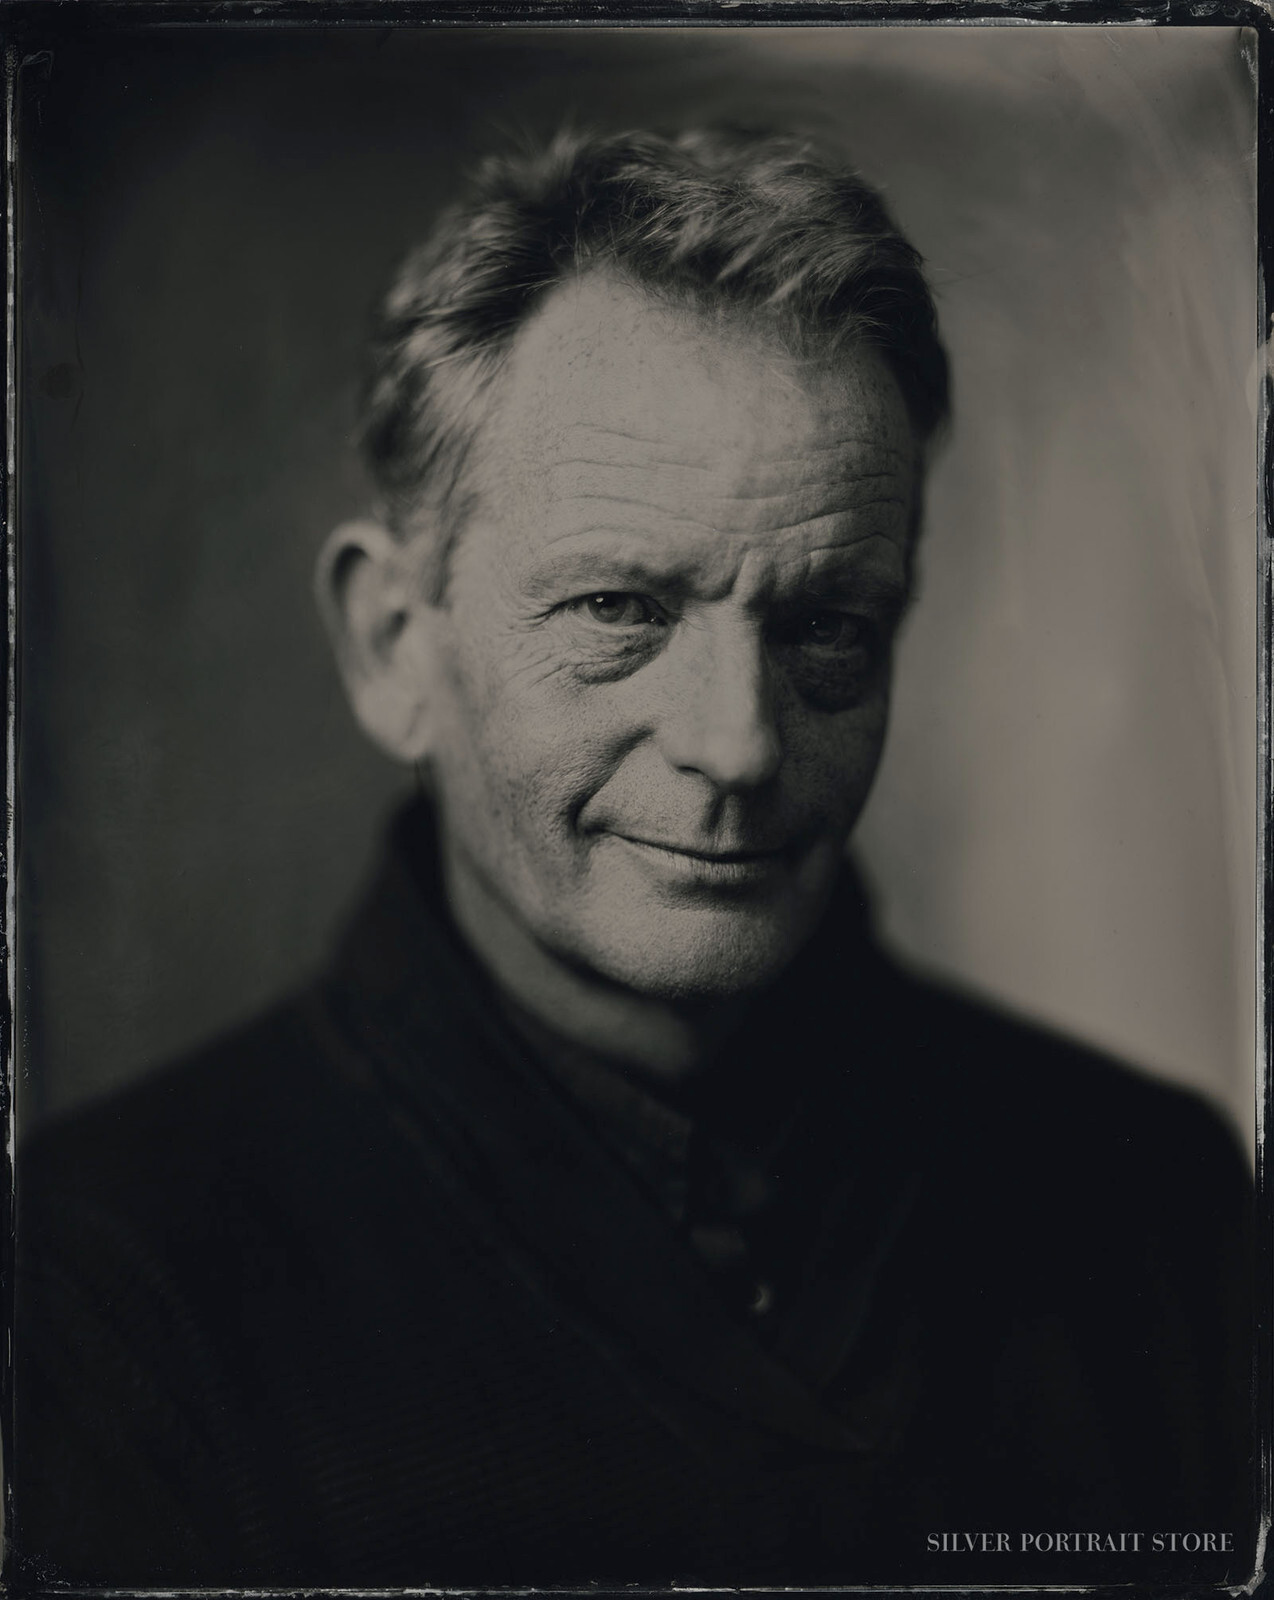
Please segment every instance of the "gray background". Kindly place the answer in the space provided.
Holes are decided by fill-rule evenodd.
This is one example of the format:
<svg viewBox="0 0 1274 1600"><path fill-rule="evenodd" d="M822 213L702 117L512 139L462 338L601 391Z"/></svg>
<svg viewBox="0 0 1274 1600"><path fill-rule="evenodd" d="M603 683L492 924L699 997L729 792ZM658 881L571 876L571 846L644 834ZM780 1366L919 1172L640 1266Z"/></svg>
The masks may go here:
<svg viewBox="0 0 1274 1600"><path fill-rule="evenodd" d="M811 122L846 144L928 258L956 371L957 425L931 482L921 602L906 630L888 758L859 837L888 939L919 963L1218 1098L1251 1135L1254 1040L1256 322L1252 82L1235 29L963 28L174 32L61 46L24 76L20 708L20 1117L25 1125L125 1080L257 1008L319 961L404 777L362 743L344 707L309 598L309 566L327 529L368 502L348 440L367 317L396 260L454 188L456 165L504 132L733 116Z"/></svg>

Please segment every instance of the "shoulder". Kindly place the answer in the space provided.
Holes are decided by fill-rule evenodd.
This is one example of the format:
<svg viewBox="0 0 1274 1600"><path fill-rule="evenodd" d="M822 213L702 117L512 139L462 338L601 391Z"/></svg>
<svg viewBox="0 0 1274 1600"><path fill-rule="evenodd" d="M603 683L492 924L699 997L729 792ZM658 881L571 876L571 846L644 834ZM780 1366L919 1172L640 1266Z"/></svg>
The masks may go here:
<svg viewBox="0 0 1274 1600"><path fill-rule="evenodd" d="M1051 1205L1072 1232L1086 1219L1095 1229L1117 1225L1120 1216L1172 1228L1243 1222L1250 1202L1251 1182L1246 1157L1231 1126L1207 1100L1050 1029L895 965L889 978L892 1005L920 1096L926 1101L939 1164L952 1180L1035 1208Z"/></svg>
<svg viewBox="0 0 1274 1600"><path fill-rule="evenodd" d="M18 1144L19 1201L25 1208L55 1193L69 1204L80 1200L129 1208L150 1203L157 1188L171 1197L215 1183L228 1169L260 1158L285 1103L294 1110L307 1104L300 1087L314 1088L316 1052L301 1002L288 1002L172 1063L150 1072L124 1088L44 1124Z"/></svg>
<svg viewBox="0 0 1274 1600"><path fill-rule="evenodd" d="M60 1573L100 1580L103 1562L116 1561L155 1580L198 1569L237 1516L234 1498L242 1475L222 1437L234 1425L225 1353L240 1322L241 1287L253 1272L270 1271L270 1227L258 1197L270 1193L270 1147L289 1099L305 1108L297 1086L319 1077L298 1008L287 1004L191 1056L40 1129L17 1147L15 1321L25 1357L17 1368L16 1545L20 1559L52 1561ZM215 1508L205 1520L192 1509L197 1500ZM187 1504L188 1484L204 1486Z"/></svg>
<svg viewBox="0 0 1274 1600"><path fill-rule="evenodd" d="M18 1270L25 1283L73 1282L103 1306L119 1301L116 1287L127 1279L140 1293L147 1284L198 1302L237 1293L288 1249L303 1248L323 1209L320 1201L334 1173L348 1168L359 1098L342 1075L322 1035L312 994L302 994L125 1088L38 1128L18 1145L16 1163Z"/></svg>

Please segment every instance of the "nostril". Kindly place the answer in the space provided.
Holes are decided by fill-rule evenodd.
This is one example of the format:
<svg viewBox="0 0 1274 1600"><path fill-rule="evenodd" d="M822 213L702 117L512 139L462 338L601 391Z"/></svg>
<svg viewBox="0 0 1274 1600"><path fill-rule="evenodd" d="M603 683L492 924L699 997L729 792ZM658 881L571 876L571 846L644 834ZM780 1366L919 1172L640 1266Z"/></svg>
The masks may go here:
<svg viewBox="0 0 1274 1600"><path fill-rule="evenodd" d="M697 771L721 788L751 787L764 782L773 776L781 764L782 747L777 728L767 709L757 705L741 716L737 707L729 713L718 707L715 715L711 707L687 708L666 739L665 751L672 764L684 770Z"/></svg>
<svg viewBox="0 0 1274 1600"><path fill-rule="evenodd" d="M776 770L779 754L779 744L774 730L759 721L747 727L728 726L709 731L706 747L708 775L720 784L729 786L752 785L765 781Z"/></svg>
<svg viewBox="0 0 1274 1600"><path fill-rule="evenodd" d="M772 778L782 762L782 749L767 651L759 630L748 617L719 618L683 638L694 646L682 655L661 730L664 755L674 769L698 773L723 791L754 787Z"/></svg>

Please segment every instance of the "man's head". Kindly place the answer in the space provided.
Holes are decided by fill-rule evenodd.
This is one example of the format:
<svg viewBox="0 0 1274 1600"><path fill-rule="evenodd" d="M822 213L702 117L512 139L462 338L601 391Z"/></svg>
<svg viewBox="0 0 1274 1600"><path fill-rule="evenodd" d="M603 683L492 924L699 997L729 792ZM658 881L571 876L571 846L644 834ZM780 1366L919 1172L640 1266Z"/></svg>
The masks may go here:
<svg viewBox="0 0 1274 1600"><path fill-rule="evenodd" d="M363 439L382 500L382 522L338 529L325 555L320 582L355 708L366 729L395 756L427 765L437 797L450 880L499 907L509 924L559 961L654 998L731 996L766 981L792 957L819 917L878 763L886 719L892 637L908 593L924 447L946 413L946 367L918 260L868 187L791 140L699 133L676 138L560 139L543 155L492 163L391 293Z"/></svg>

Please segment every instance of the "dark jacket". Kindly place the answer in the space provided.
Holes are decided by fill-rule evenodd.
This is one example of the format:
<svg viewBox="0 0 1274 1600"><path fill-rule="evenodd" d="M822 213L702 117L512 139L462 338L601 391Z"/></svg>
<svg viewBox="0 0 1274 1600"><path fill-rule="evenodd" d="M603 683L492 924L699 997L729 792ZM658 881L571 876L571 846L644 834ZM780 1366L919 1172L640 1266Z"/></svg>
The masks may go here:
<svg viewBox="0 0 1274 1600"><path fill-rule="evenodd" d="M731 1050L730 1072L792 1074L805 1118L781 1178L802 1209L787 1299L764 1338L723 1301L687 1240L526 1048L448 925L421 816L409 816L329 975L258 1023L34 1139L19 1159L13 1575L19 1583L423 1585L427 1584L1173 1582L1247 1576L1253 1565L1247 1173L1230 1136L1201 1102L907 975L873 946L850 878L823 928ZM1140 1532L1140 1550L1021 1551L1022 1534ZM1232 1553L1155 1552L1153 1533L1228 1533ZM1005 1534L987 1553L943 1549L943 1533Z"/></svg>

